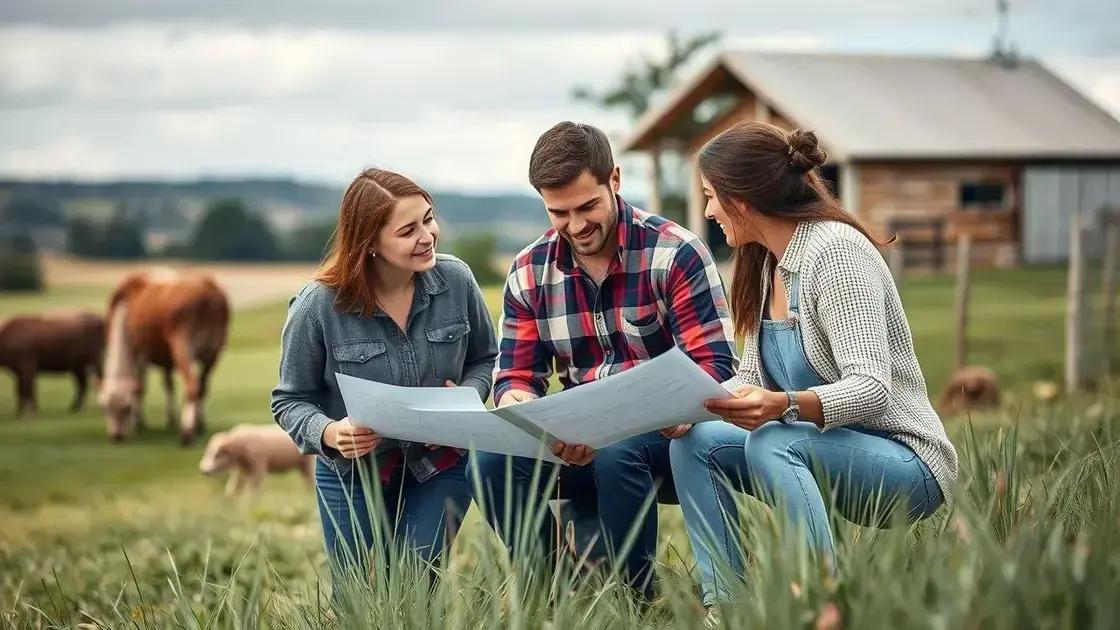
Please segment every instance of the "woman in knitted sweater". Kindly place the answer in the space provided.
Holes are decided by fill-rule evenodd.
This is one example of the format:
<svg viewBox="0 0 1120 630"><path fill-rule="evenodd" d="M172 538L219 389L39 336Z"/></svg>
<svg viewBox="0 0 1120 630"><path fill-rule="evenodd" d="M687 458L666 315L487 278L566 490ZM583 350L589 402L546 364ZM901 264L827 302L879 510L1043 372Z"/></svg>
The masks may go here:
<svg viewBox="0 0 1120 630"><path fill-rule="evenodd" d="M870 233L829 191L816 169L827 158L812 132L786 132L768 123L740 123L708 142L698 157L707 204L705 216L719 223L735 253L732 307L737 334L746 341L738 374L723 385L736 395L730 399L708 401L708 408L727 421L700 423L671 445L672 470L698 566L705 605L728 599L730 577L715 569L715 554L722 556L719 565L741 575L744 563L729 523L738 523L729 485L782 509L829 565L835 567L833 541L822 487L834 489L836 511L854 522L881 525L889 513L922 519L950 500L957 473L957 456L930 401L897 289Z"/></svg>

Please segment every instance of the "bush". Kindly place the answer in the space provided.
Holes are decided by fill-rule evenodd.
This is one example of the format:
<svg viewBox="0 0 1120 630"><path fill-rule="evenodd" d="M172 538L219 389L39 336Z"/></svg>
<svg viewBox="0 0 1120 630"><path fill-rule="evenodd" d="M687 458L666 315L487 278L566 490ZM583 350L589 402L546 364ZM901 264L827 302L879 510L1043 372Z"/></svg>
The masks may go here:
<svg viewBox="0 0 1120 630"><path fill-rule="evenodd" d="M458 237L453 241L450 252L465 262L472 270L478 283L482 285L500 284L504 279L503 274L494 267L494 257L497 250L498 238L492 233L476 233Z"/></svg>
<svg viewBox="0 0 1120 630"><path fill-rule="evenodd" d="M29 237L21 234L9 239L5 242L0 244L0 290L7 291L39 291L43 289L44 283L38 256L33 243Z"/></svg>
<svg viewBox="0 0 1120 630"><path fill-rule="evenodd" d="M82 257L118 259L139 259L147 256L141 227L138 222L127 217L123 211L118 210L108 222L98 223L86 218L76 217L70 220L67 226L66 248L71 255Z"/></svg>
<svg viewBox="0 0 1120 630"><path fill-rule="evenodd" d="M304 225L296 229L288 236L285 246L285 257L292 260L305 261L321 261L326 253L332 241L336 226L334 222Z"/></svg>
<svg viewBox="0 0 1120 630"><path fill-rule="evenodd" d="M216 201L210 205L189 240L189 255L194 258L208 260L232 260L253 261L276 260L281 258L280 248L268 222L250 210L247 204L241 199L224 199Z"/></svg>

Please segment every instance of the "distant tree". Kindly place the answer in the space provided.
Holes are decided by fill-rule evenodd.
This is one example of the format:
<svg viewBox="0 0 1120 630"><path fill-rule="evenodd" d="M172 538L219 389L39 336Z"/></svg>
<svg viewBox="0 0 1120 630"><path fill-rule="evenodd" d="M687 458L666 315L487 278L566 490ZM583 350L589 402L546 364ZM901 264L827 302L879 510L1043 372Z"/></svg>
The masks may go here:
<svg viewBox="0 0 1120 630"><path fill-rule="evenodd" d="M100 238L99 248L102 257L118 259L136 259L145 257L147 253L144 243L142 228L138 221L130 217L126 213L118 211L104 226Z"/></svg>
<svg viewBox="0 0 1120 630"><path fill-rule="evenodd" d="M243 200L234 198L215 201L206 210L202 218L195 228L189 242L189 252L193 258L216 260L275 260L280 258L280 248L268 222L250 210Z"/></svg>
<svg viewBox="0 0 1120 630"><path fill-rule="evenodd" d="M66 249L71 255L79 257L96 257L100 255L99 248L99 240L102 229L98 224L88 218L80 217L72 217L67 225Z"/></svg>
<svg viewBox="0 0 1120 630"><path fill-rule="evenodd" d="M494 267L494 259L497 249L498 237L491 233L475 233L457 237L452 244L450 252L465 262L472 270L478 283L482 285L499 284L503 279L503 275Z"/></svg>
<svg viewBox="0 0 1120 630"><path fill-rule="evenodd" d="M40 227L60 227L65 225L65 219L59 205L52 199L22 195L15 197L8 201L0 211L0 224L13 228L24 230Z"/></svg>
<svg viewBox="0 0 1120 630"><path fill-rule="evenodd" d="M44 285L43 277L38 255L35 249L32 239L23 231L7 238L0 240L0 291L39 291L43 289Z"/></svg>
<svg viewBox="0 0 1120 630"><path fill-rule="evenodd" d="M66 249L72 255L80 257L120 259L139 259L147 256L141 226L134 220L129 218L122 212L117 211L106 223L99 223L83 217L73 217L67 225Z"/></svg>
<svg viewBox="0 0 1120 630"><path fill-rule="evenodd" d="M293 260L306 261L321 261L332 240L336 224L324 222L320 223L303 225L293 230L286 240L285 251L286 257Z"/></svg>
<svg viewBox="0 0 1120 630"><path fill-rule="evenodd" d="M614 85L598 93L585 86L578 86L571 91L574 99L593 103L605 109L620 109L626 112L632 120L637 120L645 113L658 95L665 92L674 85L679 72L696 54L721 40L721 34L717 32L708 32L682 38L673 30L667 34L666 46L669 52L663 59L657 60L644 56L627 64L623 72ZM659 187L662 191L662 215L681 221L687 216L683 207L678 210L670 207L664 187ZM662 178L660 167L656 167L650 177L660 182Z"/></svg>
<svg viewBox="0 0 1120 630"><path fill-rule="evenodd" d="M717 32L708 32L682 38L674 31L670 31L667 36L668 54L663 60L654 60L644 56L636 61L629 62L613 87L597 92L586 86L578 86L571 91L573 98L593 103L607 109L623 109L634 121L646 112L655 96L673 85L677 72L700 51L719 41L721 34Z"/></svg>

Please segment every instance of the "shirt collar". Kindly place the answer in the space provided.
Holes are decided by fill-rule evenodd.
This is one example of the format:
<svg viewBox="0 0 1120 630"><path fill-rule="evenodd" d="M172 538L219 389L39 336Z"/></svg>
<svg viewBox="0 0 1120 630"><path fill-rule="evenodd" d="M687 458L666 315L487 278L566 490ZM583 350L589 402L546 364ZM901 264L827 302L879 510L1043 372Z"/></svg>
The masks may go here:
<svg viewBox="0 0 1120 630"><path fill-rule="evenodd" d="M438 259L437 265L428 270L418 274L419 285L428 295L435 295L443 292L449 289L449 285L438 270Z"/></svg>
<svg viewBox="0 0 1120 630"><path fill-rule="evenodd" d="M812 228L812 221L803 220L798 223L795 229L794 233L780 261L778 261L778 266L786 271L795 273L799 272L801 260Z"/></svg>

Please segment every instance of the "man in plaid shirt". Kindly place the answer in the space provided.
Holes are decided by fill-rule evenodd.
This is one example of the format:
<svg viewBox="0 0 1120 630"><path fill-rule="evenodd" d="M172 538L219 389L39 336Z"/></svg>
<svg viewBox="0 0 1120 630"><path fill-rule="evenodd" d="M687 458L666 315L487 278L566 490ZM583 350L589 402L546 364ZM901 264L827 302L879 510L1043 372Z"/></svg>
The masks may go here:
<svg viewBox="0 0 1120 630"><path fill-rule="evenodd" d="M495 371L494 399L499 408L545 395L555 365L564 390L607 377L651 359L677 345L720 383L736 373L732 328L722 282L708 247L696 236L673 222L634 208L619 197L620 175L604 132L587 125L562 122L540 137L530 159L530 180L543 199L553 227L516 257L505 286L499 355ZM638 538L623 561L623 575L648 598L652 596L652 561L656 551L657 517L646 503L661 482L671 485L668 441L685 434L692 425L681 425L628 439L595 452L585 445L556 443L552 452L571 465L558 470L560 496L571 500L575 511L597 510L607 547L619 551L636 520L640 519ZM485 496L475 497L507 544L515 543L518 520L527 505L540 505L548 474L539 474L533 487L535 460L505 456L481 453L475 459ZM506 489L512 489L513 514L505 514ZM551 526L542 525L541 540L550 540Z"/></svg>

